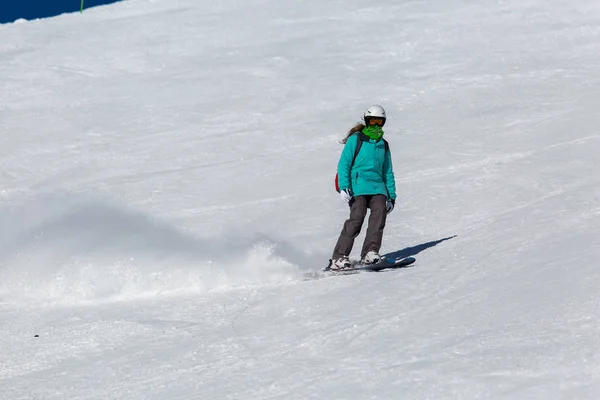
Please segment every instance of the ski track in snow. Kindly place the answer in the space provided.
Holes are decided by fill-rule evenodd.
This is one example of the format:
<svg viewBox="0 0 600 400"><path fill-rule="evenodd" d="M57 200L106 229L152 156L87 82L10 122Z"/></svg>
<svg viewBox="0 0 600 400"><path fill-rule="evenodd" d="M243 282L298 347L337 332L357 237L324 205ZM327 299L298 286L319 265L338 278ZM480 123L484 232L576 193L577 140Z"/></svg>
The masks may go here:
<svg viewBox="0 0 600 400"><path fill-rule="evenodd" d="M410 174L397 180L400 183L419 182L429 177L433 177L438 178L442 176L451 174L464 173L470 170L499 164L508 163L558 148L573 145L584 144L590 141L599 139L600 135L591 135L591 136L580 138L573 140L546 146L541 149L532 150L528 151L509 154L502 154L491 157L487 157L478 161L464 163L454 164L447 166L428 170L420 171L414 174Z"/></svg>

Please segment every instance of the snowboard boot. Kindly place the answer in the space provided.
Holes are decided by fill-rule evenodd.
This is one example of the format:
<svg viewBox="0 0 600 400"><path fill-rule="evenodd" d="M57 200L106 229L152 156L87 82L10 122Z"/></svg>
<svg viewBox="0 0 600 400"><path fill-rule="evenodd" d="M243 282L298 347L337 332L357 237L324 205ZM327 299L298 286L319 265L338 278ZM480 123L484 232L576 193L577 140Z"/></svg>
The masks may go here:
<svg viewBox="0 0 600 400"><path fill-rule="evenodd" d="M365 256L362 261L365 264L369 265L374 264L380 261L381 260L381 256L375 251L369 251Z"/></svg>
<svg viewBox="0 0 600 400"><path fill-rule="evenodd" d="M351 268L351 264L347 255L334 260L330 260L330 264L329 269L332 270L337 271Z"/></svg>

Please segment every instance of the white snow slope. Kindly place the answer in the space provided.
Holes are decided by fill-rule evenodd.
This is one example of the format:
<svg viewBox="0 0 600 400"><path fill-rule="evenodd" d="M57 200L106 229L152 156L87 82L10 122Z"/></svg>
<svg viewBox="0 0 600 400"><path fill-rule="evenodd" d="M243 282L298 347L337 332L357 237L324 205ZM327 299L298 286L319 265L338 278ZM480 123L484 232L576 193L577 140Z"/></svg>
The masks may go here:
<svg viewBox="0 0 600 400"><path fill-rule="evenodd" d="M600 22L598 0L416 1L304 0L132 0L79 13L0 27L0 399L600 399ZM404 270L331 277L321 275L348 211L334 191L332 182L344 134L373 102L387 108L386 136L392 148L399 198L397 208L389 217L382 253L416 256L416 266ZM363 235L358 237L352 257L357 257Z"/></svg>

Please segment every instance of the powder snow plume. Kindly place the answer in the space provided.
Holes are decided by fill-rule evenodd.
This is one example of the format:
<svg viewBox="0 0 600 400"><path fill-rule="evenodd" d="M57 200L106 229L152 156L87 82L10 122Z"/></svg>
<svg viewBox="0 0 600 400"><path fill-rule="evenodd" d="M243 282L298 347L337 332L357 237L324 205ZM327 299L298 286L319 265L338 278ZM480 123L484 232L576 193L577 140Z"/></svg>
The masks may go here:
<svg viewBox="0 0 600 400"><path fill-rule="evenodd" d="M147 295L211 290L219 288L284 282L298 278L302 274L296 265L277 254L277 244L268 241L228 236L208 241L184 234L171 226L135 212L97 201L68 200L63 197L45 197L28 201L19 207L0 210L2 225L0 232L0 300L5 301L25 300L32 301L72 301L126 298Z"/></svg>

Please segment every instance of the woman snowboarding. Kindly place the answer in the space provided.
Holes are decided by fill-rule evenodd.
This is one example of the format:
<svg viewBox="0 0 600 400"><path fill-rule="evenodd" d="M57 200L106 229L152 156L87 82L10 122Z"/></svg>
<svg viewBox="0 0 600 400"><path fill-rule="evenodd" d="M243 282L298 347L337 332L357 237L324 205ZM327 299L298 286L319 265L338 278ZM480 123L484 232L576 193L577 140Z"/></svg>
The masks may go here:
<svg viewBox="0 0 600 400"><path fill-rule="evenodd" d="M368 208L370 212L367 230L361 253L361 262L369 264L377 263L381 258L379 254L387 215L394 209L396 196L395 183L391 155L388 144L383 138L383 129L386 119L385 109L378 105L372 105L364 113L364 124L360 123L353 127L342 141L345 145L338 164L337 184L342 200L350 206L350 218L345 222L329 264L329 269L336 270L351 268L349 258L355 239L360 233Z"/></svg>

